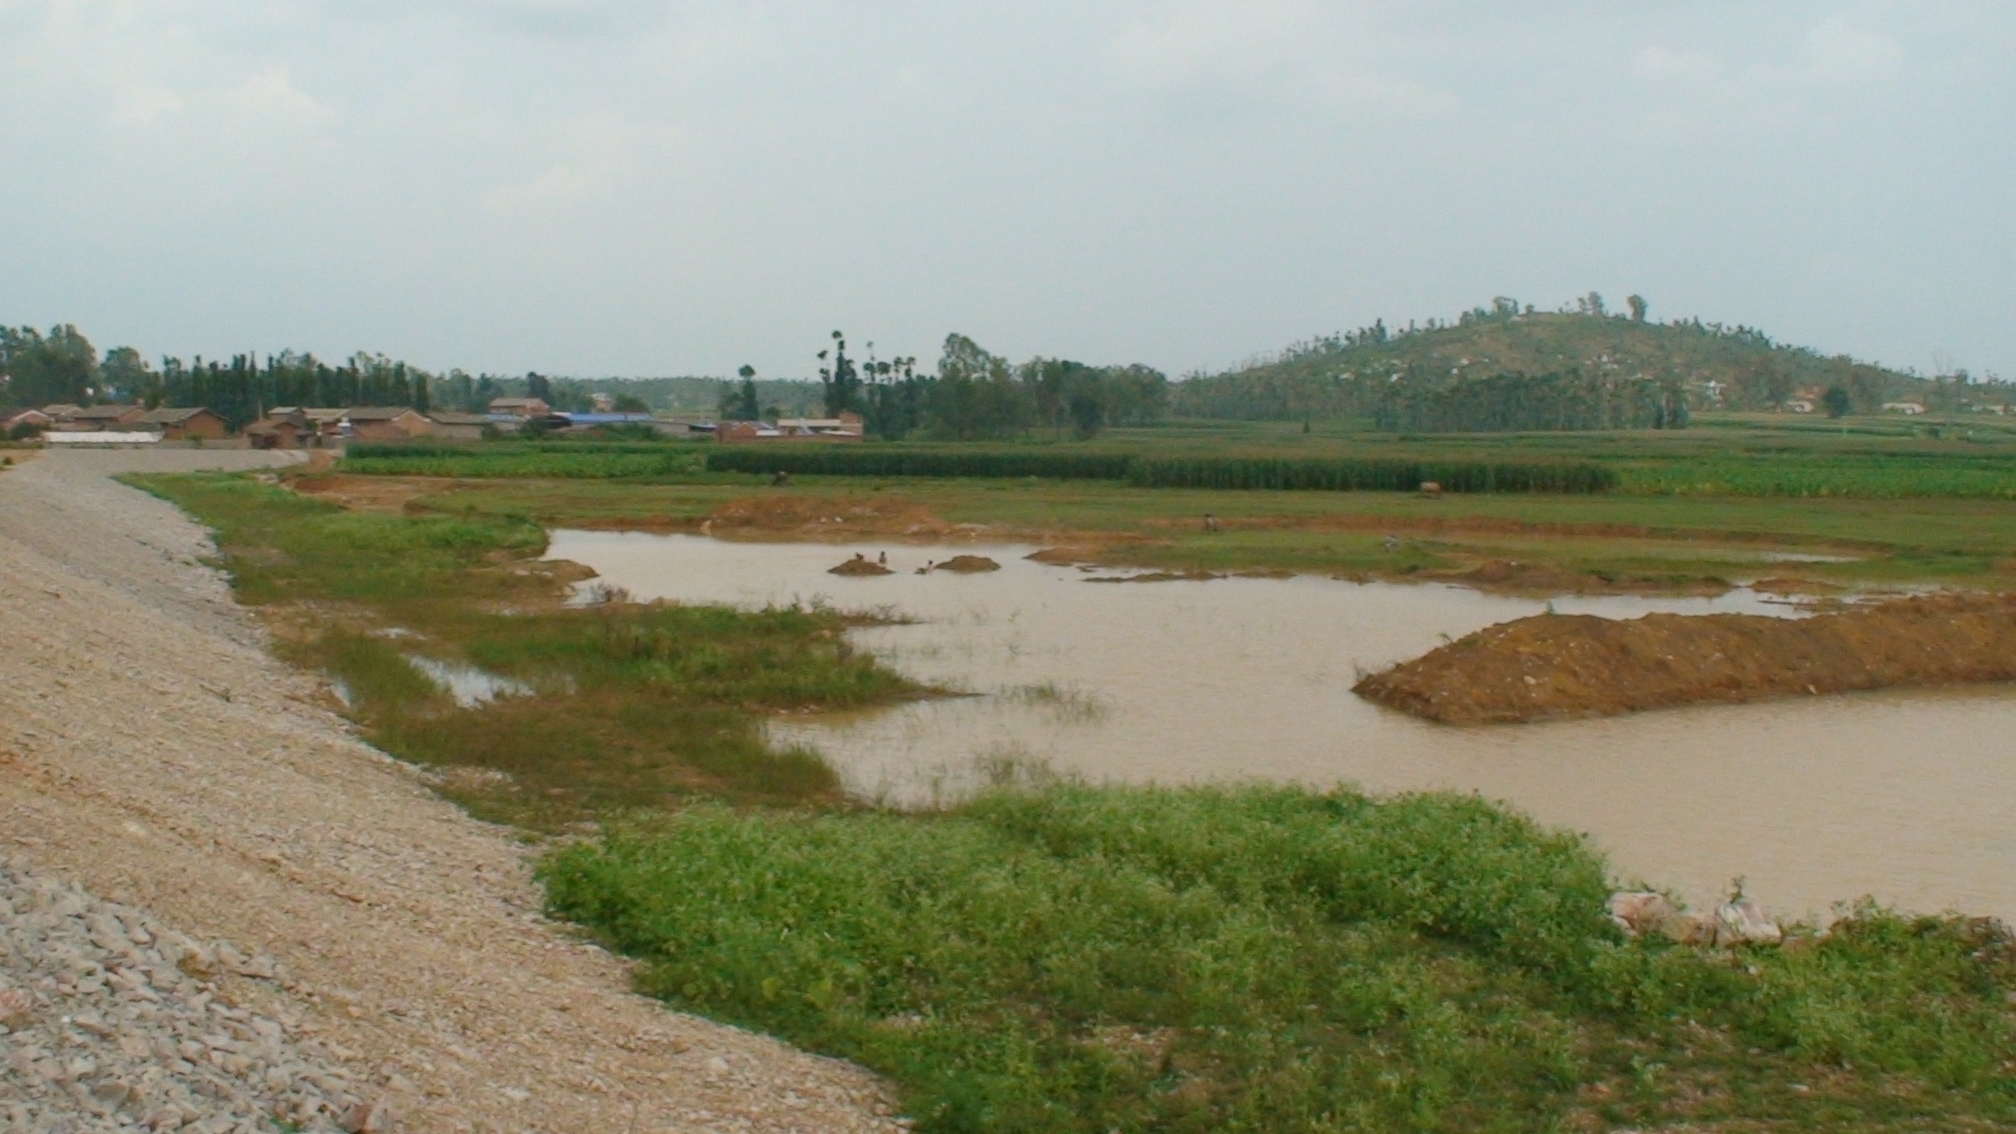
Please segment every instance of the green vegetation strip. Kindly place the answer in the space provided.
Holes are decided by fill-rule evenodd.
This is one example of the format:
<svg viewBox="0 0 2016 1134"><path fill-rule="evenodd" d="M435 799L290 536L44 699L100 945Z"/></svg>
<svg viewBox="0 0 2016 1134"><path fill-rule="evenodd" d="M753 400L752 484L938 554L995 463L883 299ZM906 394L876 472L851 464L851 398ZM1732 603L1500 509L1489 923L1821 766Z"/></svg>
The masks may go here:
<svg viewBox="0 0 2016 1134"><path fill-rule="evenodd" d="M431 444L367 444L350 446L342 462L341 471L369 475L431 476L465 478L517 477L606 479L679 476L699 472L704 465L700 453L669 443L620 443L564 442L558 443L455 445Z"/></svg>
<svg viewBox="0 0 2016 1134"><path fill-rule="evenodd" d="M707 455L709 471L867 476L954 477L1026 477L1123 480L1149 487L1414 491L1429 480L1452 492L1601 492L1616 485L1616 473L1601 465L1585 462L1491 462L1454 459L1427 461L1399 458L1345 458L1145 457L1121 453L1078 453L1052 450L938 449L826 445L791 447L757 445L716 450Z"/></svg>
<svg viewBox="0 0 2016 1134"><path fill-rule="evenodd" d="M1416 491L1425 483L1436 483L1444 491L1470 493L1510 492L1591 493L1608 491L1619 483L1614 469L1588 462L1500 462L1453 460L1416 460L1385 458L1329 459L1168 458L1135 460L1130 464L1128 480L1141 486L1229 489L1310 489L1356 491Z"/></svg>
<svg viewBox="0 0 2016 1134"><path fill-rule="evenodd" d="M1953 1113L2016 1121L2008 987L2016 975L2007 936L1980 922L1904 919L1872 909L1790 949L1733 953L1624 941L1603 917L1604 864L1581 843L1474 799L1430 794L1389 799L1271 787L1180 790L1064 787L989 795L944 814L745 814L703 806L554 854L543 871L554 909L643 961L642 987L676 1005L858 1060L898 1080L923 1129L938 1131L1564 1130L1575 1113L1600 1126L1755 1118L1815 1129L1882 1128L1901 1118Z"/></svg>
<svg viewBox="0 0 2016 1134"><path fill-rule="evenodd" d="M273 606L284 630L280 650L293 661L329 674L348 691L351 714L374 743L403 759L451 770L451 792L484 816L551 831L604 812L675 805L696 797L787 803L838 798L838 778L814 752L773 748L764 739L763 716L771 711L858 707L914 697L926 692L850 648L841 632L856 620L835 612L791 607L749 612L716 606L614 603L568 608L556 602L560 584L533 560L546 545L542 529L508 517L359 514L242 477L187 475L136 477L135 482L175 502L214 528L241 602ZM500 680L505 693L483 703L461 703L415 660Z"/></svg>
<svg viewBox="0 0 2016 1134"><path fill-rule="evenodd" d="M1125 479L1132 458L1124 453L1072 451L1055 446L1014 449L975 446L954 448L827 444L759 443L722 447L707 454L707 467L710 471L766 474L779 471L801 475L1011 478L1036 477L1059 479Z"/></svg>

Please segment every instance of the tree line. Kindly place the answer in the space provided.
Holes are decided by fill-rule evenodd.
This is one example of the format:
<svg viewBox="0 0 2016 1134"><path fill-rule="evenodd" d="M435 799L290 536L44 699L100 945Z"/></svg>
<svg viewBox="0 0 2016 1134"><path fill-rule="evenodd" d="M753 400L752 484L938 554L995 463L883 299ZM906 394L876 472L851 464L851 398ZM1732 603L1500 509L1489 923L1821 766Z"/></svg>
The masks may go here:
<svg viewBox="0 0 2016 1134"><path fill-rule="evenodd" d="M1096 366L1070 360L1036 357L1018 365L988 351L963 333L947 335L935 374L920 372L916 357L880 359L849 354L845 333L834 331L829 346L817 353L821 405L829 418L848 412L860 414L867 435L888 441L916 437L954 441L1006 439L1038 432L1089 439L1111 426L1145 425L1161 420L1168 413L1170 383L1164 374L1144 365ZM739 382L724 390L719 409L724 418L750 420L760 417L753 367L743 366Z"/></svg>
<svg viewBox="0 0 2016 1134"><path fill-rule="evenodd" d="M652 408L641 395L679 389L703 379L670 379L639 383L561 378L532 373L519 377L432 372L382 354L360 352L340 362L327 362L310 353L239 354L223 359L164 357L156 368L131 346L100 353L75 326L64 324L43 333L31 327L0 327L0 405L127 403L156 407L206 406L238 429L279 406L393 405L481 412L497 397L536 397L563 411L588 411L602 388L616 388L615 410L642 413ZM758 380L753 368L744 366L737 382L719 382L717 409L725 419L755 420L785 415L859 413L870 436L886 439L922 437L962 440L1010 438L1045 430L1057 436L1093 437L1109 426L1149 424L1167 413L1170 386L1163 373L1142 365L1104 366L1040 357L1014 365L961 334L948 335L935 373L923 372L914 357L880 358L851 352L845 336L837 331L817 355L819 381Z"/></svg>

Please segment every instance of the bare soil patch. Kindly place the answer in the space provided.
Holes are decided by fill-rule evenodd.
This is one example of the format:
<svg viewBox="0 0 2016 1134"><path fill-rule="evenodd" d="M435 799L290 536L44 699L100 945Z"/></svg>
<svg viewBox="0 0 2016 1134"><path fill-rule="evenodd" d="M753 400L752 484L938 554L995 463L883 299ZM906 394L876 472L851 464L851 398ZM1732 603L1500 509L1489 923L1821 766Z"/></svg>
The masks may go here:
<svg viewBox="0 0 2016 1134"><path fill-rule="evenodd" d="M438 478L412 477L363 476L347 474L311 473L290 478L290 486L299 493L327 500L350 510L364 512L403 513L413 510L408 507L420 495L440 491L451 482ZM311 455L309 469L314 470L313 458L326 455L318 452Z"/></svg>
<svg viewBox="0 0 2016 1134"><path fill-rule="evenodd" d="M1521 722L1548 718L1604 715L1706 702L1736 702L1862 690L2016 680L2016 595L1940 594L1799 619L1730 614L1695 616L1655 614L1625 622L1592 616L1540 615L1494 626L1359 682L1354 691L1371 700L1420 717L1447 723Z"/></svg>
<svg viewBox="0 0 2016 1134"><path fill-rule="evenodd" d="M873 536L929 540L971 534L980 530L977 526L949 524L922 505L896 497L826 497L779 492L773 495L742 498L725 502L712 512L699 530L710 535L823 540Z"/></svg>

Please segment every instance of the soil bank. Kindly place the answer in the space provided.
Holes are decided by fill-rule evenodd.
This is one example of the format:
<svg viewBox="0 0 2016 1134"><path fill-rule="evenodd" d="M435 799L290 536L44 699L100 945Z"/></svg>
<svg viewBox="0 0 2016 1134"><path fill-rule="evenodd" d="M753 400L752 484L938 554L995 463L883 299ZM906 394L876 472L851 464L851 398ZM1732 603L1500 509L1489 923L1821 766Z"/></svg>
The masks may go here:
<svg viewBox="0 0 2016 1134"><path fill-rule="evenodd" d="M1653 614L1626 622L1587 615L1538 615L1493 626L1358 682L1353 691L1375 702L1433 721L1462 724L1605 715L1707 702L1736 702L1886 688L2016 680L2016 595L1939 594L1797 620L1742 614L1685 615Z"/></svg>

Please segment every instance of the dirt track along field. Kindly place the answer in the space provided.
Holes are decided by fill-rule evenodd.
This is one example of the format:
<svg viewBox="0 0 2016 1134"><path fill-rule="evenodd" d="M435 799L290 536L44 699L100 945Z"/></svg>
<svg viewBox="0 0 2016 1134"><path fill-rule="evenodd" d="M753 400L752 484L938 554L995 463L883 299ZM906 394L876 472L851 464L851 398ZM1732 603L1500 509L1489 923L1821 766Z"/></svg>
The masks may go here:
<svg viewBox="0 0 2016 1134"><path fill-rule="evenodd" d="M203 559L211 550L205 533L169 505L108 479L113 472L263 467L281 459L248 452L53 453L0 474L0 843L24 889L74 883L90 891L75 901L120 903L209 952L181 968L247 1019L286 1021L285 1043L303 1043L365 1107L351 1118L412 1131L894 1130L880 1085L860 1069L658 1006L629 992L625 965L542 918L525 843L509 831L477 822L431 793L422 772L368 748L322 707L317 683L267 656L262 632ZM78 1112L76 1129L116 1128L111 1092ZM25 1011L67 1012L60 990ZM0 1064L0 1088L22 1072Z"/></svg>

